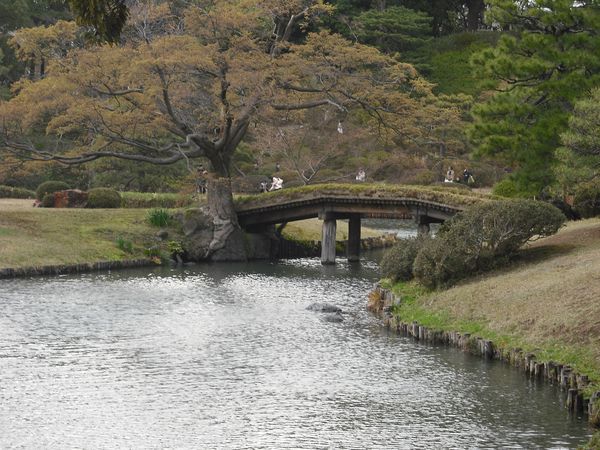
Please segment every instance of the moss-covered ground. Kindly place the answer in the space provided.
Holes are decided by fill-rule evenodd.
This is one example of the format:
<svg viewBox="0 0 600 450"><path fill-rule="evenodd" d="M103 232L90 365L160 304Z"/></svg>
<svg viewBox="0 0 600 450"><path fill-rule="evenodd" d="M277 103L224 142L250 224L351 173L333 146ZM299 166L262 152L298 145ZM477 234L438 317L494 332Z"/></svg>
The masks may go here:
<svg viewBox="0 0 600 450"><path fill-rule="evenodd" d="M355 184L335 184L319 184L285 189L261 194L236 196L235 201L238 209L246 209L314 198L321 196L330 196L374 198L408 198L434 202L459 207L464 207L476 204L483 201L488 201L491 197L487 194L479 193L458 184L451 184L434 186L372 184L367 183Z"/></svg>

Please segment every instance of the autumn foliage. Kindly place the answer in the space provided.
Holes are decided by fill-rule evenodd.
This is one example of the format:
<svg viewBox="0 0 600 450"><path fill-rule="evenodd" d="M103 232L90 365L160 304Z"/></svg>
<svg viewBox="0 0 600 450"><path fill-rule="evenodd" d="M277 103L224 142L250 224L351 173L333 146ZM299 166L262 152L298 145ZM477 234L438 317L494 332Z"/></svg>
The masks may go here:
<svg viewBox="0 0 600 450"><path fill-rule="evenodd" d="M320 109L339 121L352 119L379 138L407 142L436 142L440 137L433 135L459 116L459 106L432 95L432 86L411 66L368 46L357 43L326 31L307 32L321 17L329 13L330 7L319 1L261 1L217 1L209 6L192 6L176 11L167 3L139 2L132 8L119 45L88 45L81 38L81 30L71 22L59 22L50 27L22 29L13 37L20 56L44 61L44 74L39 79L23 81L13 87L17 96L0 106L0 118L3 146L15 159L52 160L68 163L83 163L110 156L164 165L200 157L208 158L216 176L230 176L233 154L244 139L260 140L281 130L281 124L305 123L307 110Z"/></svg>

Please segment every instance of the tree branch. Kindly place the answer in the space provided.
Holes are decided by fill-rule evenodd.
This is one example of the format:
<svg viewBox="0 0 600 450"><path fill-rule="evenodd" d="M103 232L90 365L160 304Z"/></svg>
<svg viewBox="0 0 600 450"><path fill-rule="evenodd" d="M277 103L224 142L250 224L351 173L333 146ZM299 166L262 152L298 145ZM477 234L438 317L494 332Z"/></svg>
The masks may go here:
<svg viewBox="0 0 600 450"><path fill-rule="evenodd" d="M189 126L179 119L179 118L175 113L171 103L166 77L162 68L156 66L156 69L162 84L162 91L163 101L165 105L166 110L169 116L177 127L185 134L190 134L194 132Z"/></svg>
<svg viewBox="0 0 600 450"><path fill-rule="evenodd" d="M271 107L276 110L283 110L287 111L309 109L319 107L319 106L330 105L334 106L341 111L346 112L348 111L344 106L337 103L329 99L323 99L321 100L317 100L310 102L301 103L295 104L271 104Z"/></svg>

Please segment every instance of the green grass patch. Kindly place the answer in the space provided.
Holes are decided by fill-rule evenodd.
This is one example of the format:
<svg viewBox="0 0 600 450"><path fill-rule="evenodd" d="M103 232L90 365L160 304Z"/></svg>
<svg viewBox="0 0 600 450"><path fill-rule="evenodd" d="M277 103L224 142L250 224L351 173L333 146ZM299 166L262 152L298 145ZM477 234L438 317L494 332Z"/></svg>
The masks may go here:
<svg viewBox="0 0 600 450"><path fill-rule="evenodd" d="M9 230L0 234L0 268L10 268L83 263L100 261L142 258L146 256L145 250L155 244L156 229L146 221L147 209L59 209L31 208L30 204L22 208L13 203L8 206L0 204L0 230ZM120 245L116 242L120 238L132 242ZM177 237L177 230L169 229L170 236Z"/></svg>
<svg viewBox="0 0 600 450"><path fill-rule="evenodd" d="M198 204L199 200L190 195L179 194L175 193L151 193L129 192L121 192L122 202L122 208L174 208L190 206Z"/></svg>
<svg viewBox="0 0 600 450"><path fill-rule="evenodd" d="M155 208L148 211L147 215L147 219L150 224L156 227L164 227L168 226L171 221L171 216L170 212L166 209L162 208Z"/></svg>
<svg viewBox="0 0 600 450"><path fill-rule="evenodd" d="M306 241L320 241L322 232L322 221L317 219L308 219L304 220L289 222L282 231L282 235L287 239L299 242L300 243ZM340 241L348 239L348 222L341 220L337 220L336 236L336 240ZM377 237L383 235L383 232L366 227L361 227L361 238Z"/></svg>

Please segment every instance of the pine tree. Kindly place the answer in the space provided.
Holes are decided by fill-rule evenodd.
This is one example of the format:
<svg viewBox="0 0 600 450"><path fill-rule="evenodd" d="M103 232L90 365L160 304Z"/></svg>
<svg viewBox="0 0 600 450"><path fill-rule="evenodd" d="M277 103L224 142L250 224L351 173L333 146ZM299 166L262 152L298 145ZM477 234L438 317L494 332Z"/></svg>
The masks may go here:
<svg viewBox="0 0 600 450"><path fill-rule="evenodd" d="M569 116L576 101L589 95L592 88L600 84L600 12L596 1L574 3L569 0L539 0L525 4L508 0L491 0L492 9L488 20L508 31L501 39L495 49L485 50L474 57L474 65L486 76L495 77L497 93L487 102L474 108L474 122L469 134L480 155L494 156L517 168L512 177L521 193L535 194L552 180L554 153L560 142L560 134L566 130Z"/></svg>

